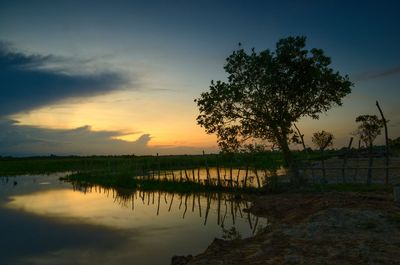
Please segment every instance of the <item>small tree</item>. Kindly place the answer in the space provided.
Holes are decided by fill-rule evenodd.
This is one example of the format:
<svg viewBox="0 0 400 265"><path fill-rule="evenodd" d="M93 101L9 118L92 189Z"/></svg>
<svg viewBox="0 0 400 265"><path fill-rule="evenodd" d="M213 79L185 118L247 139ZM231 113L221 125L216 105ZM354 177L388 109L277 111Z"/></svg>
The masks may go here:
<svg viewBox="0 0 400 265"><path fill-rule="evenodd" d="M333 145L333 143L334 137L332 133L322 130L322 131L314 133L312 138L312 142L319 148L321 155L321 161L323 176L323 181L326 182L326 174L324 158L324 150L328 147Z"/></svg>
<svg viewBox="0 0 400 265"><path fill-rule="evenodd" d="M207 134L216 133L218 137L218 144L224 150L236 151L248 140L254 138L268 141L278 145L282 151L284 158L292 173L291 181L296 184L302 182L297 166L289 148L290 139L293 132L292 125L302 117L319 118L319 114L328 110L333 106L342 104L341 99L351 92L352 85L347 76L342 76L330 67L331 61L321 49L305 49L306 37L289 37L278 41L275 51L265 50L258 53L253 49L249 54L242 49L235 51L227 58L227 62L224 68L228 75L227 82L219 81L211 81L210 90L201 94L199 98L195 100L199 108L200 114L197 118L197 123L206 129Z"/></svg>
<svg viewBox="0 0 400 265"><path fill-rule="evenodd" d="M356 135L358 135L361 141L365 143L369 151L369 165L367 179L367 184L371 184L372 176L373 154L373 144L377 136L381 134L381 130L383 127L383 122L375 115L361 115L356 118L356 122L360 124L359 125L356 131Z"/></svg>

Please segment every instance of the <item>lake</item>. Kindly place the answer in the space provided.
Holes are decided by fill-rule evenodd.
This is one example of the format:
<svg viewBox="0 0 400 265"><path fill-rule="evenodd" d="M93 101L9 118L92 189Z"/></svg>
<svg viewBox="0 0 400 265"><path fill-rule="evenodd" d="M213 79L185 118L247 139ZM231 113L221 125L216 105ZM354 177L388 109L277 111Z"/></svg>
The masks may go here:
<svg viewBox="0 0 400 265"><path fill-rule="evenodd" d="M249 237L268 226L268 219L254 216L244 210L250 206L249 202L236 200L229 194L182 194L106 189L97 186L89 187L81 187L58 180L66 174L20 176L0 179L0 226L1 230L0 251L0 265L33 264L170 264L172 255L180 255L197 254L204 251L215 237L224 238Z"/></svg>

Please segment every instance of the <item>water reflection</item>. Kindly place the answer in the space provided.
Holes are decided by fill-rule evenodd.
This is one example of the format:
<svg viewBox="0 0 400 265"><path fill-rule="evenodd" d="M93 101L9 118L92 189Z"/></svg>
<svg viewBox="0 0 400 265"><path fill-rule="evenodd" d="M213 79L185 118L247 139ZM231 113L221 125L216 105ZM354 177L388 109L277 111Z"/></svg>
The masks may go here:
<svg viewBox="0 0 400 265"><path fill-rule="evenodd" d="M136 264L169 264L172 255L196 254L203 251L215 237L230 239L250 236L267 225L267 219L255 217L244 210L250 206L248 202L236 199L233 194L185 194L105 189L97 186L89 187L73 185L57 181L58 176L26 176L10 179L7 184L0 185L0 224L8 229L2 233L0 252L3 264L132 264L133 259ZM17 185L13 187L13 181L18 181Z"/></svg>
<svg viewBox="0 0 400 265"><path fill-rule="evenodd" d="M178 181L190 181L204 184L208 183L214 185L220 184L219 185L227 187L261 187L266 183L268 178L272 176L283 176L287 174L286 169L282 167L275 169L259 169L247 167L243 168L212 167L208 168L201 168L186 168L175 170L164 170L150 171L145 174L143 173L138 176L139 178L154 179Z"/></svg>
<svg viewBox="0 0 400 265"><path fill-rule="evenodd" d="M203 225L207 225L210 214L212 211L215 219L214 221L223 231L226 226L235 227L237 219L246 220L249 229L246 233L246 236L254 235L257 230L259 223L259 218L245 210L249 208L249 202L245 200L241 200L237 194L227 193L174 193L159 191L148 191L121 189L105 188L98 186L87 186L76 183L73 183L73 190L81 192L85 194L102 194L106 197L111 199L120 206L124 208L130 208L132 212L139 211L138 214L142 214L143 208L149 209L153 209L155 215L163 217L171 213L175 216L181 216L183 220L189 214L198 215L199 218L202 219ZM263 225L266 226L266 221L263 217L264 222Z"/></svg>

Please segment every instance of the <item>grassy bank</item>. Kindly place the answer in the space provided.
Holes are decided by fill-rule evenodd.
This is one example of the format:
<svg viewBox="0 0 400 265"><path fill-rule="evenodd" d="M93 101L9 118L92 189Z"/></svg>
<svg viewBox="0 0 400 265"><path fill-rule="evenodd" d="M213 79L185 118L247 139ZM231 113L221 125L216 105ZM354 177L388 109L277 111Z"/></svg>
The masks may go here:
<svg viewBox="0 0 400 265"><path fill-rule="evenodd" d="M167 179L141 179L121 174L110 176L104 174L82 173L74 173L60 179L82 187L98 185L105 188L126 189L148 191L162 191L180 193L207 192L243 193L249 193L256 194L261 192L260 189L249 187L233 188L225 186L216 185L212 183L200 183L192 181L174 181Z"/></svg>
<svg viewBox="0 0 400 265"><path fill-rule="evenodd" d="M254 154L218 154L196 155L147 156L136 156L132 155L128 156L74 156L60 157L56 156L42 157L32 157L20 158L4 157L0 158L0 176L6 176L24 174L43 174L57 172L73 171L96 172L96 171L119 172L129 172L129 174L141 175L145 172L159 170L185 169L204 167L243 167L248 166L254 168L278 168L283 164L281 152L263 152Z"/></svg>

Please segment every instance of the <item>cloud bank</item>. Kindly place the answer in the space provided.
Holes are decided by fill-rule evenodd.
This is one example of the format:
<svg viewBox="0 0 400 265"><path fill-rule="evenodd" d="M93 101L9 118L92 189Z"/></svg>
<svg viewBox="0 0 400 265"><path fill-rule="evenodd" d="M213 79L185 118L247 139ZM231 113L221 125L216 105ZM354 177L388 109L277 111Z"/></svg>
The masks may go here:
<svg viewBox="0 0 400 265"><path fill-rule="evenodd" d="M152 136L145 134L138 135L137 141L125 141L114 138L125 134L124 132L116 131L93 131L90 126L85 126L73 129L54 129L42 128L34 126L20 125L16 121L4 119L0 121L0 155L7 156L23 156L46 155L54 154L57 155L119 155L124 154L147 155L154 155L157 153L164 154L191 154L195 153L200 154L203 149L189 146L185 147L177 147L171 146L167 147L159 146L148 146ZM215 152L217 148L207 148L206 152Z"/></svg>
<svg viewBox="0 0 400 265"><path fill-rule="evenodd" d="M69 98L93 96L101 94L108 93L121 88L128 84L128 80L122 74L113 72L89 73L73 74L61 69L55 69L48 66L57 61L62 64L62 60L69 61L65 58L58 58L52 55L29 55L11 50L9 46L0 41L0 78L1 82L0 86L0 116L4 116L20 112L27 111L59 101L64 100Z"/></svg>

